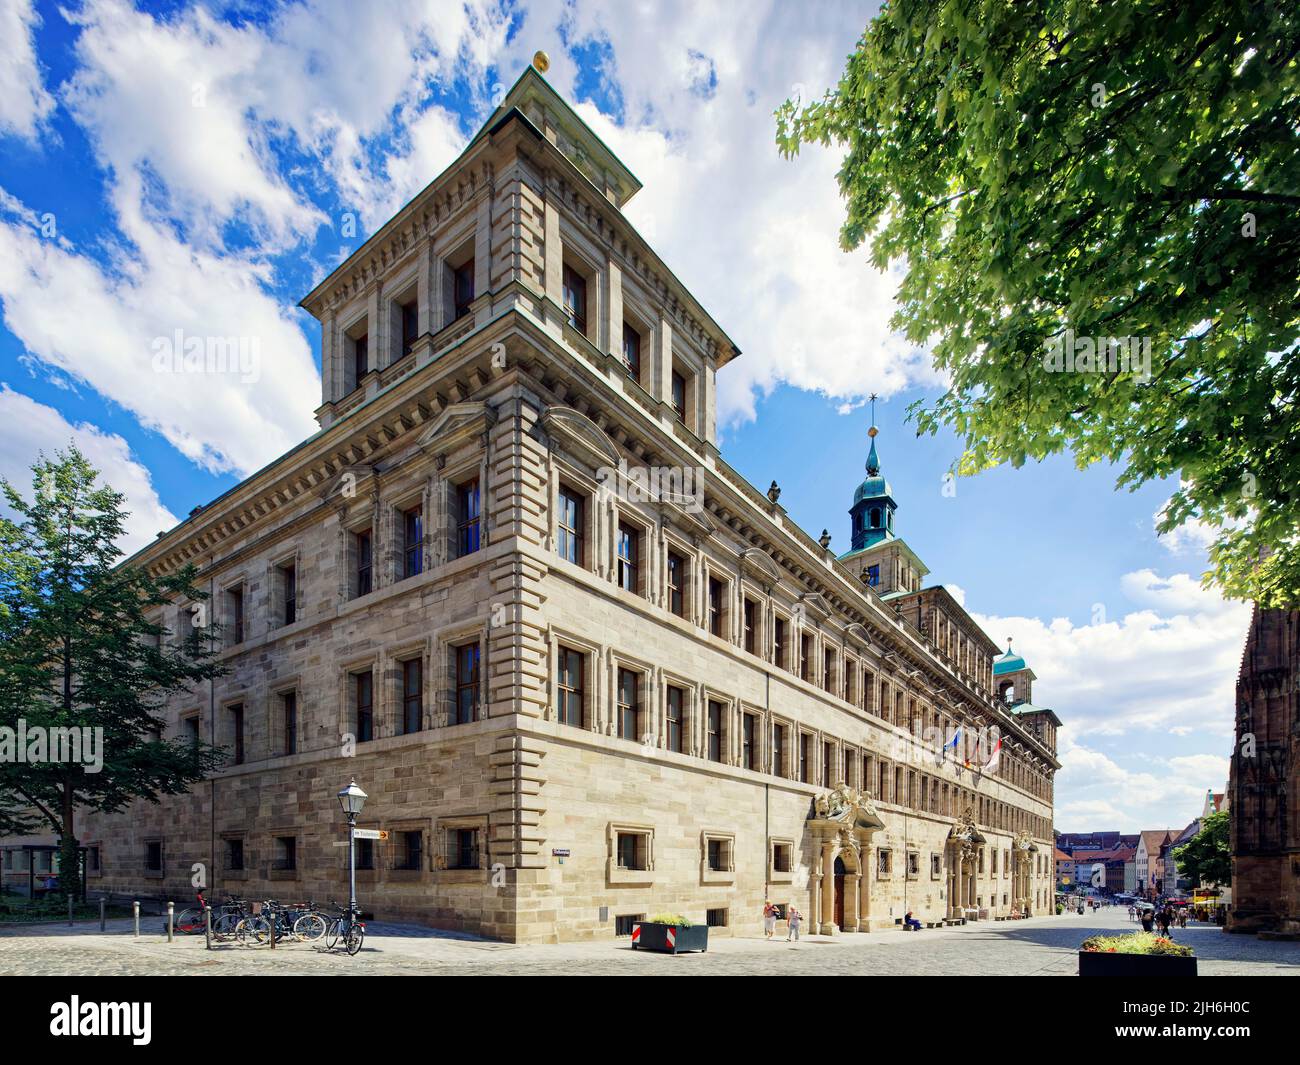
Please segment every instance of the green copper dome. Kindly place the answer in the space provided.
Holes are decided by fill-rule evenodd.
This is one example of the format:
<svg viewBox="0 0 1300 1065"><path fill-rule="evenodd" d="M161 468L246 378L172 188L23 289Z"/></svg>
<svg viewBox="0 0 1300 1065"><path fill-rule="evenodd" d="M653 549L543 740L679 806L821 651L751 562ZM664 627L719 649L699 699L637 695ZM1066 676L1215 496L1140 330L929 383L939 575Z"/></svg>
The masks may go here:
<svg viewBox="0 0 1300 1065"><path fill-rule="evenodd" d="M993 660L993 672L995 676L1023 670L1027 668L1025 660L1013 651L1009 640L1007 652Z"/></svg>

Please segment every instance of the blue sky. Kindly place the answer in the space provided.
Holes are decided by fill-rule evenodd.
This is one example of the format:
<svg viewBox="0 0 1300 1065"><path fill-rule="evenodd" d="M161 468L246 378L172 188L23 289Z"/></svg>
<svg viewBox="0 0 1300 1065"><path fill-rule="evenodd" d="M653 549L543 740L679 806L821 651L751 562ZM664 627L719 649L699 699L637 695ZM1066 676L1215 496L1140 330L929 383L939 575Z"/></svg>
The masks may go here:
<svg viewBox="0 0 1300 1065"><path fill-rule="evenodd" d="M899 500L898 531L1000 643L1010 634L1038 674L1034 700L1056 707L1064 721L1057 827L1070 830L1181 826L1198 812L1205 788L1223 789L1231 740L1232 687L1248 614L1198 587L1205 547L1197 529L1159 543L1152 524L1170 486L1115 493L1113 469L1076 470L1068 459L986 473L940 491L957 446L950 436L917 439L904 417L908 403L938 392L926 355L888 330L896 279L839 250L834 151L781 160L774 149L772 109L788 96L812 97L832 82L874 8L869 4L624 5L386 0L364 6L320 1L279 6L79 0L60 5L16 2L0 17L0 474L19 479L37 451L76 439L132 502L132 544L142 543L312 432L319 395L318 334L296 300L450 162L539 47L553 59L548 77L645 183L627 215L745 352L718 380L724 454L761 489L776 478L790 514L815 536L825 527L845 547L852 490L864 473L868 394L877 391L881 462ZM175 332L253 338L259 354L257 380L159 375L151 361L154 341Z"/></svg>

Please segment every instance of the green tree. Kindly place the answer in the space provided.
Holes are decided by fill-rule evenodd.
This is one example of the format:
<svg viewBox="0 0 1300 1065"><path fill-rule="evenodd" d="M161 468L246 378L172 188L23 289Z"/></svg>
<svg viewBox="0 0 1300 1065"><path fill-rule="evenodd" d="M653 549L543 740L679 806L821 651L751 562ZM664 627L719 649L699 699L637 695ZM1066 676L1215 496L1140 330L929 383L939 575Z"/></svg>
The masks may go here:
<svg viewBox="0 0 1300 1065"><path fill-rule="evenodd" d="M0 758L0 814L8 810L12 830L47 822L60 837L59 872L63 891L80 892L75 815L78 808L106 812L121 810L135 799L182 793L220 763L219 751L201 743L162 739L166 697L223 672L214 660L211 628L199 623L179 638L150 618L177 600L207 608L191 567L162 577L120 562L123 552L116 545L123 531L122 495L96 483L98 474L74 446L50 459L42 455L33 468L33 497L29 503L8 481L0 481L12 517L0 517L0 727L18 732L21 720L27 729L88 729L81 751L23 750L40 758ZM99 729L101 767L90 760Z"/></svg>
<svg viewBox="0 0 1300 1065"><path fill-rule="evenodd" d="M840 241L849 250L869 241L873 264L904 268L893 326L915 343L932 345L933 361L950 383L937 399L910 408L920 432L949 426L964 444L955 468L961 475L1070 450L1080 468L1102 460L1121 464L1117 487L1179 478L1157 527L1164 534L1196 518L1215 534L1206 583L1275 606L1300 599L1300 436L1298 421L1300 310L1300 5L1237 0L1211 5L1172 0L988 0L966 3L890 0L868 26L835 89L816 102L788 101L777 112L777 144L788 156L810 142L845 147L838 181L848 209ZM1056 353L1079 338L1145 338L1151 344L1150 375L1106 359L1104 370L1081 371L1088 343L1080 340L1075 372L1056 372Z"/></svg>
<svg viewBox="0 0 1300 1065"><path fill-rule="evenodd" d="M1227 811L1214 812L1203 819L1200 831L1185 845L1175 849L1174 856L1179 872L1186 875L1195 885L1212 885L1229 886L1231 879L1231 870L1229 836L1229 816Z"/></svg>

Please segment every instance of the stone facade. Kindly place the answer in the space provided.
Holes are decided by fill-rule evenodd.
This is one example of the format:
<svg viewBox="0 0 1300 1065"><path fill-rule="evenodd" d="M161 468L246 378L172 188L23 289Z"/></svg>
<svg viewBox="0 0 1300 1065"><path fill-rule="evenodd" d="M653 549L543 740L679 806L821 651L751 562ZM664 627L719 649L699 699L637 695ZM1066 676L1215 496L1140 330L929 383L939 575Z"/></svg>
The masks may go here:
<svg viewBox="0 0 1300 1065"><path fill-rule="evenodd" d="M1228 797L1232 858L1231 906L1227 925L1230 931L1300 933L1300 674L1300 610L1254 608L1237 687L1236 742L1231 763Z"/></svg>
<svg viewBox="0 0 1300 1065"><path fill-rule="evenodd" d="M991 642L952 598L907 586L912 600L893 602L863 582L862 559L841 561L728 466L716 447L715 373L740 352L621 216L637 181L531 69L456 162L302 302L323 323L321 432L195 514L130 561L165 572L191 561L201 568L229 675L167 706L167 734L200 736L227 749L232 763L186 795L79 820L91 887L188 899L201 872L212 896L342 898L346 893L345 829L334 793L352 778L370 795L359 824L391 834L367 850L357 883L363 906L379 915L531 943L615 936L635 917L676 910L725 932L756 933L765 899L800 908L811 931L892 929L910 909L920 920L1044 911L1051 905L1054 742L993 694ZM969 735L999 730L1003 743L993 761L964 765L917 731L948 735L959 724ZM181 632L192 604L177 603L165 622ZM645 491L642 476L666 475L673 491Z"/></svg>

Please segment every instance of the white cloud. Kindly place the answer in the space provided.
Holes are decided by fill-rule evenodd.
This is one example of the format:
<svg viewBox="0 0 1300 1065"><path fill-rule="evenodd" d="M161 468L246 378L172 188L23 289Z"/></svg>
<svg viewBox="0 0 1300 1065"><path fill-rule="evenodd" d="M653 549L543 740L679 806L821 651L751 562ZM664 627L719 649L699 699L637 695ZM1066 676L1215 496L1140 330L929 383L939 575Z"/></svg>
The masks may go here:
<svg viewBox="0 0 1300 1065"><path fill-rule="evenodd" d="M213 471L251 472L312 434L320 384L309 345L288 310L265 291L270 271L253 259L196 252L132 211L123 216L123 227L135 250L115 249L110 268L39 235L21 215L0 216L0 293L6 326L43 365L89 386L129 411L198 465ZM257 350L256 381L241 372L158 373L154 361L157 338L172 338L179 329L185 337L242 339L248 351Z"/></svg>
<svg viewBox="0 0 1300 1065"><path fill-rule="evenodd" d="M0 133L9 133L27 140L34 140L42 123L55 106L55 102L45 88L35 46L34 34L41 21L30 0L10 0L0 7Z"/></svg>
<svg viewBox="0 0 1300 1065"><path fill-rule="evenodd" d="M119 435L107 433L89 424L71 424L57 411L13 390L6 384L0 382L0 476L10 481L21 494L31 499L31 467L42 450L48 457L74 443L101 473L100 481L126 496L125 507L130 512L120 547L129 554L152 541L158 532L170 529L178 520L161 502L152 484L150 472L131 456L127 443Z"/></svg>
<svg viewBox="0 0 1300 1065"><path fill-rule="evenodd" d="M1014 637L1014 646L1038 676L1033 692L1034 703L1053 707L1079 738L1097 734L1113 736L1162 730L1205 730L1218 737L1230 736L1233 726L1233 688L1250 612L1250 605L1226 600L1185 573L1163 578L1148 569L1124 575L1121 593L1142 608L1112 617L1115 608L1103 602L1095 603L1089 624L1076 625L1064 617L1045 622L1038 618L974 615L987 632Z"/></svg>
<svg viewBox="0 0 1300 1065"><path fill-rule="evenodd" d="M1201 813L1207 788L1219 792L1227 783L1229 760L1226 755L1204 754L1168 757L1141 753L1133 759L1140 767L1128 768L1102 752L1076 743L1068 726L1058 734L1062 767L1057 775L1055 827L1062 831L1118 830L1127 833L1156 828L1181 829Z"/></svg>

